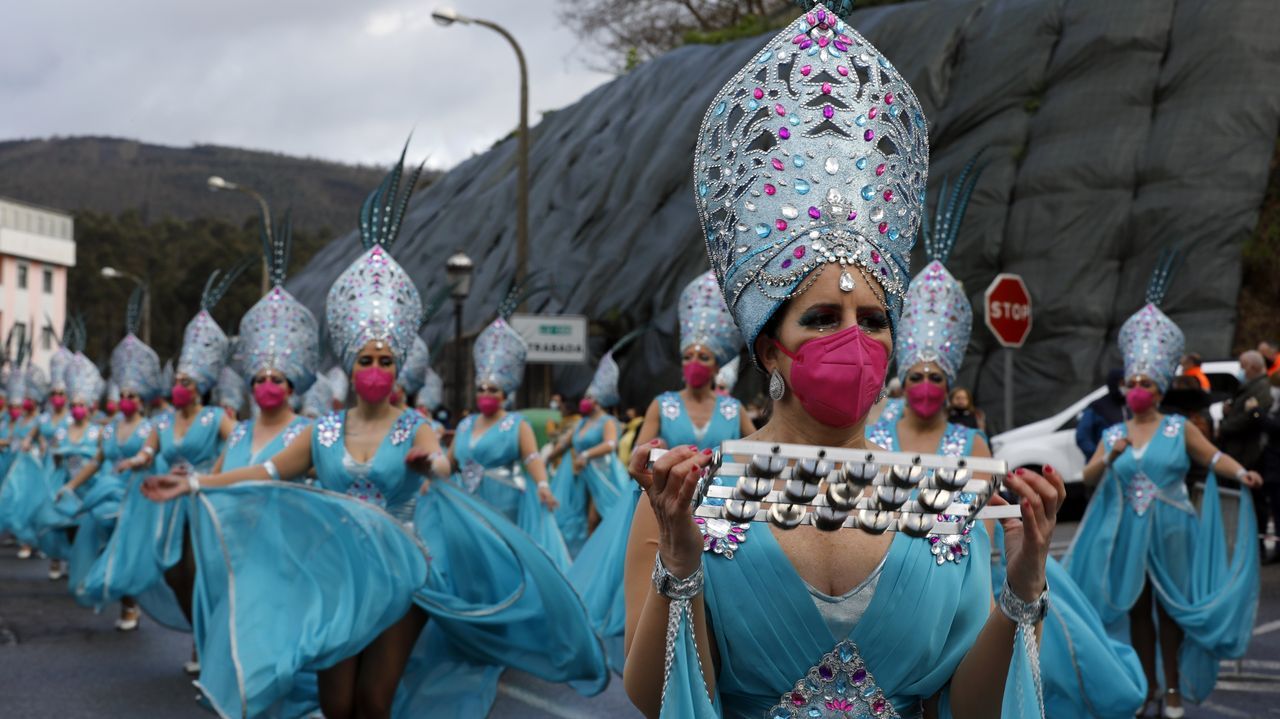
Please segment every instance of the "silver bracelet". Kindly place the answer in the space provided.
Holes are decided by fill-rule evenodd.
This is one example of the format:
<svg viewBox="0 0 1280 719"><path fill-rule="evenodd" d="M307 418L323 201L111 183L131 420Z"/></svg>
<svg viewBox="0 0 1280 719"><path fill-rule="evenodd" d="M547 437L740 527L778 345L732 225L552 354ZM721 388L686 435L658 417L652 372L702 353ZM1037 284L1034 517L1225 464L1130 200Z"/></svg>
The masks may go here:
<svg viewBox="0 0 1280 719"><path fill-rule="evenodd" d="M704 571L701 565L689 576L683 579L675 577L663 564L660 553L656 553L652 578L653 586L658 593L674 601L687 601L698 595L703 589L705 581Z"/></svg>
<svg viewBox="0 0 1280 719"><path fill-rule="evenodd" d="M1030 602L1025 601L1018 597L1011 588L1006 579L998 597L997 604L1003 614L1012 621L1021 626L1031 626L1042 621L1047 613L1049 592L1047 586L1037 599Z"/></svg>
<svg viewBox="0 0 1280 719"><path fill-rule="evenodd" d="M145 454L149 457L154 456L155 452L153 448L146 444L140 451Z"/></svg>
<svg viewBox="0 0 1280 719"><path fill-rule="evenodd" d="M1219 450L1214 453L1208 465L1208 470L1211 472L1215 471L1216 465L1223 455L1222 451Z"/></svg>
<svg viewBox="0 0 1280 719"><path fill-rule="evenodd" d="M616 441L612 440L607 440L603 443L611 450L615 450L617 446Z"/></svg>
<svg viewBox="0 0 1280 719"><path fill-rule="evenodd" d="M541 453L536 451L530 453L524 457L523 462L527 465L536 460L541 458Z"/></svg>
<svg viewBox="0 0 1280 719"><path fill-rule="evenodd" d="M273 461L269 459L261 465L268 474L271 479L275 481L281 481L281 476L279 471Z"/></svg>
<svg viewBox="0 0 1280 719"><path fill-rule="evenodd" d="M1235 477L1236 482L1242 482L1247 475L1248 471L1245 467L1241 466L1241 468L1236 472Z"/></svg>
<svg viewBox="0 0 1280 719"><path fill-rule="evenodd" d="M550 489L549 481L545 480L537 482L536 486L540 489Z"/></svg>
<svg viewBox="0 0 1280 719"><path fill-rule="evenodd" d="M200 475L194 471L187 475L187 479L189 494L196 495L200 490L200 484L199 479Z"/></svg>

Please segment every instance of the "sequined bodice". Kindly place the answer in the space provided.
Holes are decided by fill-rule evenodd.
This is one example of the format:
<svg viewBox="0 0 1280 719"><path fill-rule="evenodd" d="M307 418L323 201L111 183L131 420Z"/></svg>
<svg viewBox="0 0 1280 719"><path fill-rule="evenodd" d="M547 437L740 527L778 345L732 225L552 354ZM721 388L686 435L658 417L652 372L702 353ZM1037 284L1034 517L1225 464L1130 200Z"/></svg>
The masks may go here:
<svg viewBox="0 0 1280 719"><path fill-rule="evenodd" d="M88 461L97 456L102 430L100 426L92 424L86 425L79 438L72 440L71 435L71 425L67 424L55 432L51 449L51 454L57 458L60 464L73 474L77 472Z"/></svg>
<svg viewBox="0 0 1280 719"><path fill-rule="evenodd" d="M520 413L509 412L498 422L490 427L478 436L474 434L475 416L470 416L464 419L458 429L453 448L455 458L460 468L475 463L486 469L511 466L517 463L521 458L519 443L519 426L526 421Z"/></svg>
<svg viewBox="0 0 1280 719"><path fill-rule="evenodd" d="M660 437L671 447L682 445L696 445L701 449L716 448L725 441L741 438L740 404L735 398L716 395L716 405L706 426L701 428L695 427L678 392L665 392L657 398L661 418Z"/></svg>
<svg viewBox="0 0 1280 719"><path fill-rule="evenodd" d="M171 412L163 414L155 421L159 434L160 456L170 468L186 466L202 472L209 472L221 452L222 441L219 435L220 419L224 416L224 411L219 407L204 407L193 419L181 439L175 439L175 425L176 415Z"/></svg>
<svg viewBox="0 0 1280 719"><path fill-rule="evenodd" d="M47 442L53 440L56 433L59 429L64 428L70 424L72 415L68 412L59 419L55 421L50 413L42 414L39 419L39 435Z"/></svg>
<svg viewBox="0 0 1280 719"><path fill-rule="evenodd" d="M128 437L121 437L119 431L122 422L118 417L105 427L102 445L104 459L110 466L120 460L135 456L140 451L153 429L151 421L147 419L140 420L132 429Z"/></svg>
<svg viewBox="0 0 1280 719"><path fill-rule="evenodd" d="M617 420L610 416L604 415L597 419L583 418L578 424L573 435L573 448L576 453L581 453L601 444L604 440L606 424L616 424Z"/></svg>
<svg viewBox="0 0 1280 719"><path fill-rule="evenodd" d="M238 423L229 435L223 460L222 470L227 471L264 462L285 448L298 436L309 428L310 420L300 416L295 419L262 447L258 452L254 453L252 448L255 420L246 420Z"/></svg>
<svg viewBox="0 0 1280 719"><path fill-rule="evenodd" d="M413 445L413 438L423 419L416 411L406 410L395 421L371 460L367 462L357 462L348 452L345 445L345 411L332 413L320 418L312 427L312 457L320 485L326 489L347 494L389 510L401 509L414 500L421 485L421 477L406 466L405 457Z"/></svg>
<svg viewBox="0 0 1280 719"><path fill-rule="evenodd" d="M1185 448L1185 418L1177 415L1165 415L1160 426L1145 446L1139 449L1131 444L1111 465L1109 474L1121 483L1122 492L1129 507L1140 516L1145 515L1153 502L1160 500L1191 514L1196 514L1189 497L1184 479L1190 467L1190 459ZM1106 450L1110 451L1117 441L1128 436L1127 424L1121 423L1104 430L1102 441Z"/></svg>

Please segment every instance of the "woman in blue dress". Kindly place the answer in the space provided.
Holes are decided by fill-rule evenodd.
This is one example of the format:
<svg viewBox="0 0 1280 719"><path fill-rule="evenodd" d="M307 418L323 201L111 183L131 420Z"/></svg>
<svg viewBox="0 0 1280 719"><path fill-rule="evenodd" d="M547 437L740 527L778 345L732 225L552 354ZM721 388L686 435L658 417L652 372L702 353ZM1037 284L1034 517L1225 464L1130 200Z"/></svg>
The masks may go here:
<svg viewBox="0 0 1280 719"><path fill-rule="evenodd" d="M548 557L497 513L446 482L428 482L423 478L448 476L450 468L433 432L414 411L398 411L389 402L399 365L403 363L422 315L421 299L411 280L386 250L398 232L405 201L398 192L401 169L397 168L363 206L360 227L367 250L337 279L326 300L326 331L356 390L354 408L328 414L268 461L215 475L170 475L149 479L145 491L159 502L191 492L196 503L193 520L202 591L228 599L198 606L224 608L211 616L197 616L204 666L199 683L210 703L221 716L274 715L308 673L319 673L318 701L326 718L396 716L482 716L469 704L431 704L424 688L441 676L430 650L440 646L476 662L513 666L554 681L583 680L601 686L606 673L598 641L587 629L584 609ZM300 477L314 468L320 488L273 480Z"/></svg>
<svg viewBox="0 0 1280 719"><path fill-rule="evenodd" d="M1218 474L1252 487L1261 486L1261 478L1221 452L1194 426L1179 416L1162 414L1157 407L1177 368L1185 344L1183 332L1158 308L1168 286L1172 260L1166 257L1152 278L1145 306L1124 323L1118 336L1125 366L1125 399L1133 418L1104 431L1102 443L1084 470L1084 482L1097 487L1064 564L1114 636L1128 636L1140 657L1150 690L1149 704L1163 703L1163 716L1175 719L1184 715L1183 699L1201 702L1215 686L1220 660L1242 657L1251 638L1259 591L1258 554L1254 549L1257 529L1248 491L1240 494L1233 553L1230 557L1218 489ZM1191 461L1209 470L1199 511L1192 502L1185 479ZM1161 662L1156 666L1157 640Z"/></svg>
<svg viewBox="0 0 1280 719"><path fill-rule="evenodd" d="M876 446L893 451L963 457L991 457L986 438L979 430L948 422L946 400L962 365L972 329L973 311L962 286L943 265L953 248L971 194L981 172L970 162L956 183L953 197L940 199L933 226L925 228L923 240L928 265L910 283L894 342L899 377L905 392L905 402L892 404L867 431L867 439ZM1146 682L1136 654L1124 643L1111 639L1097 614L1062 566L1051 557L1046 563L1046 578L1054 593L1042 638L1040 652L1046 716L1053 717L1093 717L1099 719L1128 719L1139 709L1146 695ZM928 538L939 571L955 571L948 566L988 559L970 556L971 528L960 535L935 535ZM989 520L984 526L997 553L1003 549L1002 529ZM997 593L1004 583L1003 555L992 571L992 590Z"/></svg>
<svg viewBox="0 0 1280 719"><path fill-rule="evenodd" d="M10 422L5 451L8 458L5 474L0 477L0 532L8 531L14 534L19 543L18 559L27 559L33 555L35 538L20 517L25 481L20 479L15 483L13 479L40 467L29 441L30 433L38 426L39 418L38 408L48 390L47 382L42 371L29 363L29 348L24 345L18 348L15 362L9 376Z"/></svg>
<svg viewBox="0 0 1280 719"><path fill-rule="evenodd" d="M659 437L669 446L696 446L700 450L718 447L722 442L747 435L754 429L737 399L715 392L711 380L722 366L729 364L741 349L741 337L717 287L713 273L706 272L693 279L681 293L678 308L681 353L685 383L683 390L664 392L651 402L636 441L637 448ZM588 606L595 627L607 643L612 668L621 674L625 657L622 647L626 620L624 573L628 539L641 487L632 482L618 511L611 514L590 537L568 575ZM738 535L721 530L719 522L698 525L707 533L707 544L732 553L731 544Z"/></svg>
<svg viewBox="0 0 1280 719"><path fill-rule="evenodd" d="M633 523L626 573L628 621L625 681L629 697L649 717L1023 717L1043 715L1032 659L1036 628L1046 609L1045 565L1058 505L1066 493L1060 476L1011 475L1003 485L1020 497L1021 519L1004 519L1009 560L1006 584L992 607L989 563L971 562L939 568L926 538L844 530L825 533L807 525L784 533L764 524L750 528L731 556L706 549L690 504L712 452L679 445L647 467L656 442L638 447L629 468L646 492ZM819 4L772 39L712 100L696 146L695 195L712 267L748 347L749 359L768 374L773 407L768 423L749 439L825 447L866 448L865 419L882 391L909 274L906 266L918 228L928 166L928 132L917 97L885 57L838 17ZM971 551L979 557L989 552L986 531L977 525Z"/></svg>

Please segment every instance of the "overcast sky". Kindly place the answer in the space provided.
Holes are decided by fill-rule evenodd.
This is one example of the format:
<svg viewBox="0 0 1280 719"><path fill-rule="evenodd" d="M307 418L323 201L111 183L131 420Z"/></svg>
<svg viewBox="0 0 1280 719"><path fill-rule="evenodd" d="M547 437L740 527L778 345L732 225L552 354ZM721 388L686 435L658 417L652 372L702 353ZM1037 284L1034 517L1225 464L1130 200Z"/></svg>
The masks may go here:
<svg viewBox="0 0 1280 719"><path fill-rule="evenodd" d="M411 155L430 156L429 165L444 168L485 149L516 126L518 83L514 53L498 34L477 26L440 27L429 18L432 8L451 4L461 13L498 21L516 35L528 57L531 88L530 118L535 125L542 111L564 107L610 77L587 69L586 49L557 18L557 0L377 0L41 0L34 2L5 2L0 37L0 139L90 134L118 136L171 145L213 143L355 162L384 164L395 158L408 132L415 131Z"/></svg>

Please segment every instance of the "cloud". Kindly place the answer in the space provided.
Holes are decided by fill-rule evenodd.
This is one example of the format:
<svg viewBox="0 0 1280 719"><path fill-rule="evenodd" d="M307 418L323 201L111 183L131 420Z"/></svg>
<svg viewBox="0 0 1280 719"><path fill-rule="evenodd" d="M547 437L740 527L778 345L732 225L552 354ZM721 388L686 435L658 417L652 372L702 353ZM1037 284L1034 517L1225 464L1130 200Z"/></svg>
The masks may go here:
<svg viewBox="0 0 1280 719"><path fill-rule="evenodd" d="M518 82L514 54L500 35L479 26L440 27L430 20L430 5L393 0L366 4L339 0L220 0L215 3L172 3L137 0L57 0L45 3L23 3L6 9L6 41L0 44L0 106L19 110L0 113L0 138L93 134L121 136L168 144L216 143L355 162L384 164L395 158L406 134L414 130L413 155L430 156L433 167L451 166L507 135L516 126ZM567 106L609 77L587 69L579 59L579 41L556 19L556 0L466 0L457 4L460 13L495 20L515 33L527 56L530 72L530 120L536 124L541 112Z"/></svg>

